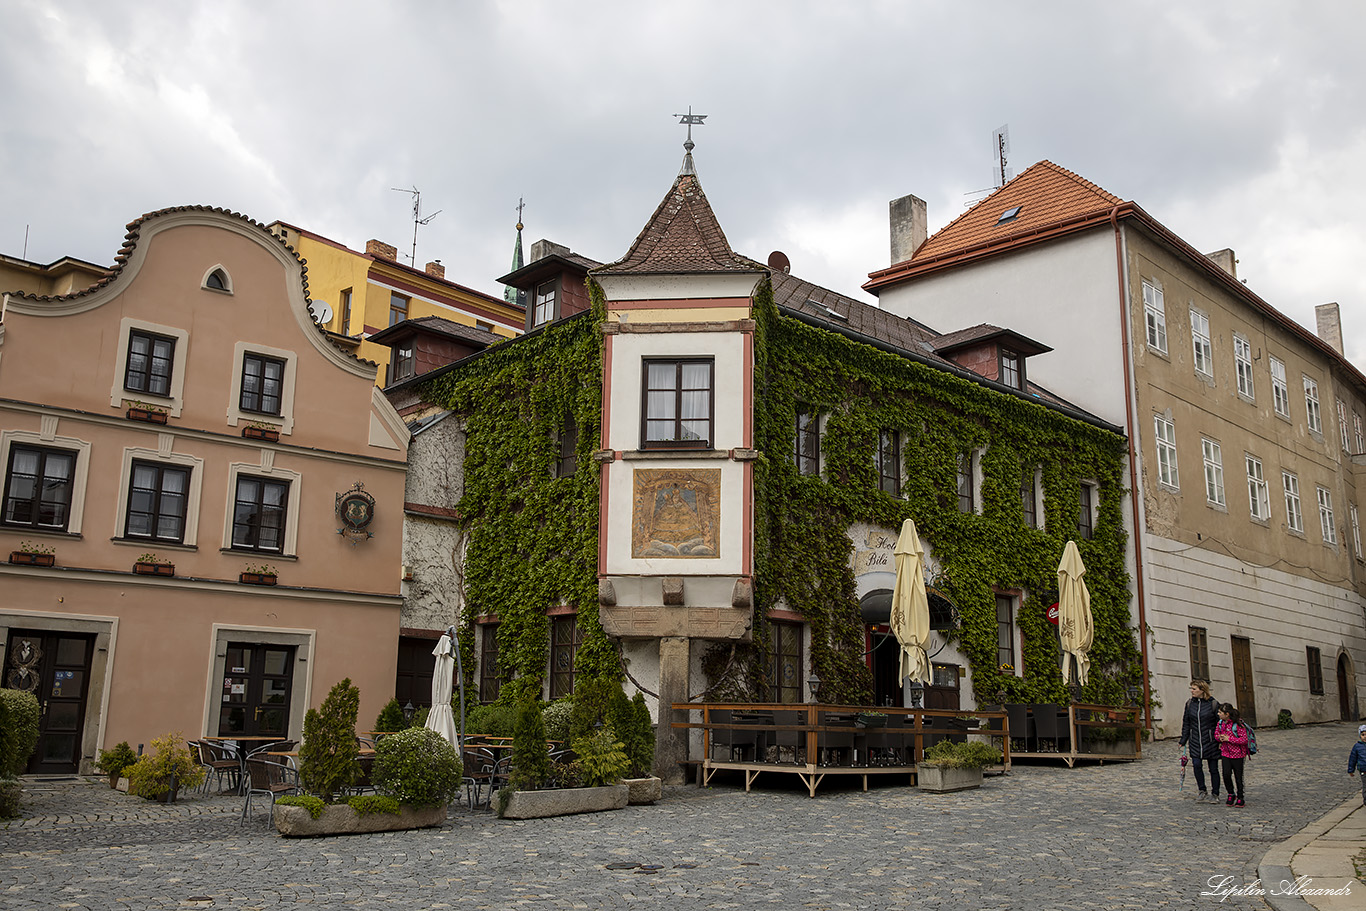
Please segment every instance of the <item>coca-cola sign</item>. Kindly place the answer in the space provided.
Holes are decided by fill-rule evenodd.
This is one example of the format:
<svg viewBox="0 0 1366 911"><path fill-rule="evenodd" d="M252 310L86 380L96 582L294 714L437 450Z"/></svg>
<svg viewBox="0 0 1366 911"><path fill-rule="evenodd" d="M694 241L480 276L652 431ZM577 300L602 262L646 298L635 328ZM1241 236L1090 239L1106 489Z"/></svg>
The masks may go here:
<svg viewBox="0 0 1366 911"><path fill-rule="evenodd" d="M1056 626L1059 621L1059 604L1056 602L1048 607L1046 614L1048 621Z"/></svg>

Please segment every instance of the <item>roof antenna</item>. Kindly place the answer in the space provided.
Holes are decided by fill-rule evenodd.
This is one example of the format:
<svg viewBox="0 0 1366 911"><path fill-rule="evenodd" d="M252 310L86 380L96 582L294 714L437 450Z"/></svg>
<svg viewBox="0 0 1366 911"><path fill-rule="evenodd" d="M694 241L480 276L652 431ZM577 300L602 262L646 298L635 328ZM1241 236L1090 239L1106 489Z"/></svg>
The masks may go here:
<svg viewBox="0 0 1366 911"><path fill-rule="evenodd" d="M994 161L992 167L993 187L969 192L965 196L972 197L965 203L965 207L970 207L982 198L999 189L1014 177L1014 170L1008 164L1010 149L1009 124L1004 124L992 132L992 152Z"/></svg>
<svg viewBox="0 0 1366 911"><path fill-rule="evenodd" d="M410 193L413 199L413 218L414 226L412 250L410 260L414 268L416 267L416 247L418 227L426 225L444 210L439 210L421 218L421 193L415 186L410 189L400 188L390 188L396 191Z"/></svg>
<svg viewBox="0 0 1366 911"><path fill-rule="evenodd" d="M684 144L685 155L679 176L691 175L695 176L696 172L692 157L692 151L695 146L691 138L691 125L704 125L704 120L708 115L694 115L690 105L687 114L677 114L671 115L680 118L679 125L687 125L687 137Z"/></svg>

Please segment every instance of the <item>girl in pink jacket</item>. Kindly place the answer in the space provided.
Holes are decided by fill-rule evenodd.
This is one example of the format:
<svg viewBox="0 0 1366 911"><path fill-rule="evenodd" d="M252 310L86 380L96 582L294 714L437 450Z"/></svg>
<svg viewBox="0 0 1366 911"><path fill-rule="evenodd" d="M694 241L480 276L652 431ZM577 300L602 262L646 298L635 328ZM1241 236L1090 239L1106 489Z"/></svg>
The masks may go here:
<svg viewBox="0 0 1366 911"><path fill-rule="evenodd" d="M1225 789L1227 794L1226 805L1244 807L1244 763L1248 755L1249 735L1247 726L1241 722L1240 712L1233 705L1226 703L1219 707L1219 721L1216 725L1214 735L1219 744Z"/></svg>

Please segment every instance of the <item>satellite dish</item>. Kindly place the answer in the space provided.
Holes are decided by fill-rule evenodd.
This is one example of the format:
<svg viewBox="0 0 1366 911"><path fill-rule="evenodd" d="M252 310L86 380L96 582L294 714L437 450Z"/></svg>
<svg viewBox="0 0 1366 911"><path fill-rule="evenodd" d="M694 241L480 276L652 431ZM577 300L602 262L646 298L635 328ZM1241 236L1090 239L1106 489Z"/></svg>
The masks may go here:
<svg viewBox="0 0 1366 911"><path fill-rule="evenodd" d="M314 300L309 303L309 308L314 320L320 324L327 324L332 320L334 313L330 305L324 301L318 300Z"/></svg>

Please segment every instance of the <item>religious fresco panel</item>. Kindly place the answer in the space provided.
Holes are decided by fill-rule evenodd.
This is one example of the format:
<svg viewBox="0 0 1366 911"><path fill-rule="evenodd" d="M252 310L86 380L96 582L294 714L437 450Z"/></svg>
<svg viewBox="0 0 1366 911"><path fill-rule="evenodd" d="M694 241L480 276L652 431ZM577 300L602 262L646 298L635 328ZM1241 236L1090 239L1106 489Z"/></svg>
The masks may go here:
<svg viewBox="0 0 1366 911"><path fill-rule="evenodd" d="M636 469L633 476L632 558L719 558L719 544L721 469Z"/></svg>

